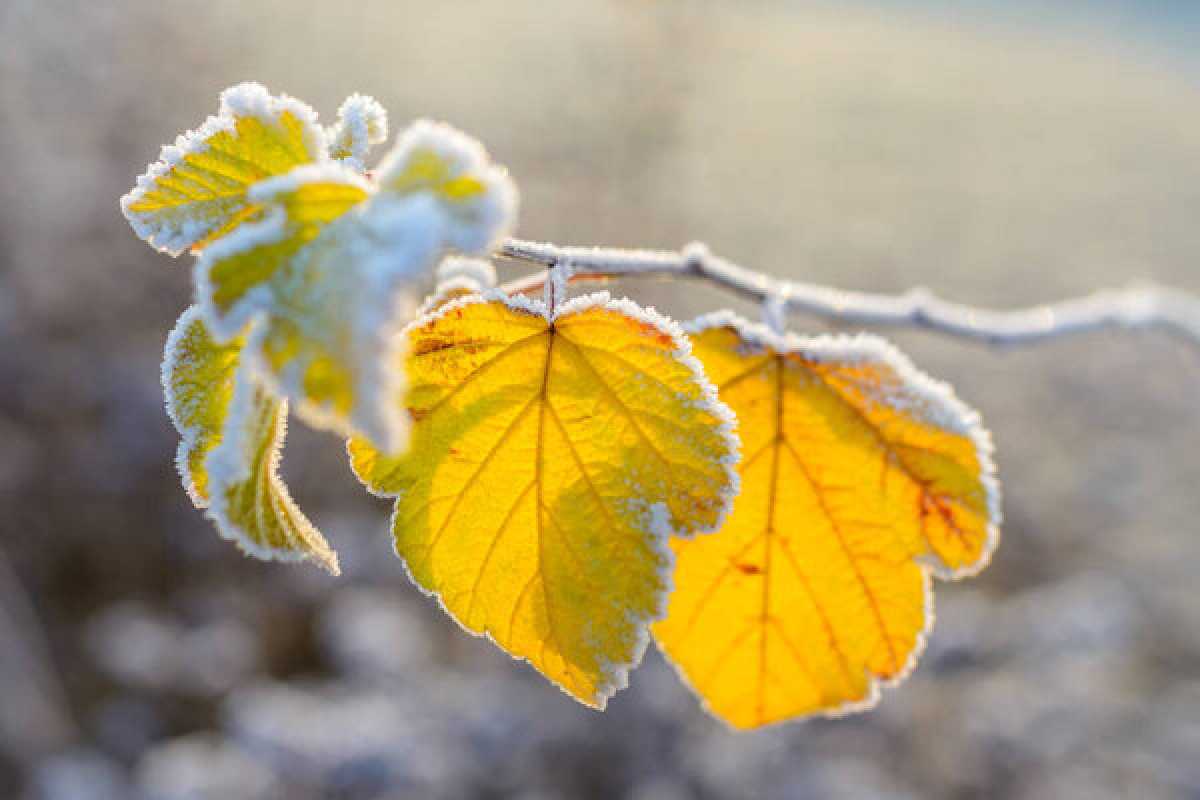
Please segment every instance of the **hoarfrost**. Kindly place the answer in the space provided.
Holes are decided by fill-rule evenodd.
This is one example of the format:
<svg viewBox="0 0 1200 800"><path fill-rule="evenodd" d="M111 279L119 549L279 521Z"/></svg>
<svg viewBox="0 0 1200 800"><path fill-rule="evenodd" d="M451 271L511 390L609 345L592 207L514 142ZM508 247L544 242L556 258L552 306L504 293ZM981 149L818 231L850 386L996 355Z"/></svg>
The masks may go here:
<svg viewBox="0 0 1200 800"><path fill-rule="evenodd" d="M447 229L447 245L467 253L483 254L491 251L510 231L515 220L517 207L517 191L506 170L491 163L482 145L476 140L448 125L427 120L418 120L405 130L378 168L378 182L382 190L406 194L428 190L437 196L451 223Z"/></svg>
<svg viewBox="0 0 1200 800"><path fill-rule="evenodd" d="M346 98L338 111L338 122L326 130L331 158L344 161L348 165L360 171L365 170L365 158L371 146L385 142L388 135L388 116L383 106L371 96L355 93Z"/></svg>

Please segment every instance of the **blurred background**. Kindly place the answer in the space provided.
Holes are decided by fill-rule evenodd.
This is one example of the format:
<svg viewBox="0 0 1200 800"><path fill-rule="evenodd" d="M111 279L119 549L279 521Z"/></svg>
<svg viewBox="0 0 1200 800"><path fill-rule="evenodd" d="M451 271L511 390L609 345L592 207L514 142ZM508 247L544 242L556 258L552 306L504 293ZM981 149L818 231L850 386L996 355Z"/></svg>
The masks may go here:
<svg viewBox="0 0 1200 800"><path fill-rule="evenodd" d="M1157 333L1105 333L1005 353L912 331L893 335L924 369L953 383L993 429L1005 491L1004 539L991 567L977 579L937 588L938 622L917 672L869 714L735 735L705 715L653 651L603 716L583 708L485 642L471 639L408 583L387 537L388 506L357 487L336 438L293 426L283 468L297 498L341 552L345 576L243 559L189 504L171 464L177 440L162 409L158 367L166 331L189 301L189 264L151 252L122 220L116 201L166 142L215 111L218 90L248 78L309 101L330 121L343 96L359 90L382 100L396 129L415 116L441 117L482 138L523 189L519 234L558 242L672 247L703 238L719 253L774 274L859 289L896 290L927 284L952 299L1005 308L1148 279L1200 292L1200 4L1186 0L727 2L241 2L6 0L0 4L0 679L0 796L36 800L311 798L992 798L1200 798L1200 611L1195 574L1200 548L1200 353ZM618 288L679 317L735 303L713 290L639 282ZM824 330L820 322L795 318L797 330Z"/></svg>

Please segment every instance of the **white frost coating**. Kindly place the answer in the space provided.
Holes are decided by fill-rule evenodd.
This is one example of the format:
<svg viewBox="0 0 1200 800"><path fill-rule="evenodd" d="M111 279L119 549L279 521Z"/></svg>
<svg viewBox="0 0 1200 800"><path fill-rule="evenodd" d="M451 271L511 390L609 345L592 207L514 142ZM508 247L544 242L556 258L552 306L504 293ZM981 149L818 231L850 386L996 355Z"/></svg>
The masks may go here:
<svg viewBox="0 0 1200 800"><path fill-rule="evenodd" d="M182 314L169 335L165 346L161 377L168 415L181 438L176 457L176 466L191 500L197 508L207 509L221 536L236 543L244 553L267 560L300 561L309 558L302 552L269 548L254 541L228 517L225 506L224 488L250 477L255 452L259 444L254 438L253 419L256 385L247 368L240 364L235 368L233 395L227 408L220 434L221 441L204 459L208 475L209 500L202 498L196 490L187 457L202 430L184 423L189 410L182 405L183 401L174 391L172 377L188 356L182 344L188 328L195 323L205 321L202 310L194 304ZM318 535L311 524L290 499L286 487L278 476L278 464L286 431L287 403L281 399L275 428L270 434L269 481L284 502L293 505L295 523ZM332 564L322 566L337 574L337 562L334 554Z"/></svg>
<svg viewBox="0 0 1200 800"><path fill-rule="evenodd" d="M483 254L490 252L508 234L515 222L517 207L517 191L506 170L491 163L483 146L476 140L448 125L427 120L417 120L403 132L391 152L384 158L377 171L377 179L381 189L404 193L436 190L437 185L451 179L469 176L482 183L483 191L458 200L438 193L439 199L452 222L447 229L447 244L466 253ZM434 164L426 163L432 157Z"/></svg>
<svg viewBox="0 0 1200 800"><path fill-rule="evenodd" d="M562 262L550 269L543 289L543 302L552 315L559 305L567 299L569 281L573 271L572 266L566 262Z"/></svg>
<svg viewBox="0 0 1200 800"><path fill-rule="evenodd" d="M629 661L624 663L603 660L606 674L611 674L610 682L606 684L598 710L603 711L609 698L629 686L629 673L639 666L652 639L651 624L666 618L670 598L674 590L675 558L674 552L669 543L670 538L676 534L671 522L670 510L664 502L647 503L639 501L636 510L641 512L644 528L650 537L652 549L659 558L662 565L656 572L661 587L655 608L649 614L640 614L627 609L623 617L636 636Z"/></svg>
<svg viewBox="0 0 1200 800"><path fill-rule="evenodd" d="M510 295L499 289L491 289L481 293L458 298L414 319L399 334L406 342L411 331L425 326L455 311L471 305L499 302L511 309L551 321L593 308L611 309L652 326L672 339L674 357L688 367L703 393L699 406L720 420L719 432L728 450L721 459L728 481L728 488L720 494L723 504L716 523L710 529L685 531L673 520L666 503L642 501L646 531L661 565L657 572L661 590L656 608L649 614L628 613L626 617L636 635L629 662L606 662L606 682L599 687L593 700L602 712L609 699L628 685L628 674L640 664L650 640L650 624L665 617L674 578L674 554L668 543L671 536L689 537L693 534L717 531L732 509L733 501L740 488L740 476L736 468L740 458L740 441L736 434L736 416L718 397L716 389L707 378L699 361L692 355L690 342L679 326L653 309L643 308L627 298L614 300L606 291L576 298L564 304L552 315L544 303L521 295ZM403 554L396 548L396 552L410 581L425 595L433 598L445 613L470 635L487 639L518 662L529 662L527 658L509 653L487 631L477 632L467 627L452 614L436 591L426 589L416 580ZM366 489L377 496L392 497L397 495L376 491L359 476ZM398 511L394 509L391 520L392 530L396 528ZM565 693L572 695L561 683L546 677Z"/></svg>
<svg viewBox="0 0 1200 800"><path fill-rule="evenodd" d="M259 394L263 390L249 370L239 366L235 374L235 388L228 409L221 442L207 457L205 465L208 472L211 503L207 513L222 537L233 542L246 554L265 560L292 562L314 560L311 554L301 549L279 549L265 546L255 541L229 517L225 489L252 477L253 462L258 444L254 439L254 415ZM317 539L321 536L292 500L286 486L277 473L285 436L288 406L286 399L280 399L267 460L268 480L284 505L290 505L294 510L294 522ZM323 566L336 576L339 572L336 554L331 554L332 562Z"/></svg>
<svg viewBox="0 0 1200 800"><path fill-rule="evenodd" d="M331 156L344 162L349 166L360 171L365 170L365 158L371 146L386 141L388 134L388 120L387 113L383 106L371 96L355 93L345 99L338 111L338 122L326 131Z"/></svg>
<svg viewBox="0 0 1200 800"><path fill-rule="evenodd" d="M492 288L497 284L497 274L495 268L491 262L486 260L459 256L449 256L440 263L436 270L436 278L439 284L455 279L464 279L484 290Z"/></svg>
<svg viewBox="0 0 1200 800"><path fill-rule="evenodd" d="M809 283L777 281L713 255L703 244L694 243L677 252L559 245L511 239L500 248L505 257L550 266L569 260L581 277L666 274L705 280L758 303L781 289L786 295L783 312L802 312L844 323L917 327L1000 346L1025 345L1109 327L1135 328L1160 327L1195 345L1200 345L1200 299L1185 292L1151 285L1120 290L1103 290L1078 298L1031 308L1000 311L944 301L925 288L915 288L897 296L847 291ZM506 285L509 292L523 292L543 285L544 275L533 275Z"/></svg>
<svg viewBox="0 0 1200 800"><path fill-rule="evenodd" d="M775 288L762 303L762 318L764 326L775 335L785 335L787 324L787 318L786 311L788 294L786 284Z"/></svg>
<svg viewBox="0 0 1200 800"><path fill-rule="evenodd" d="M337 162L323 162L300 165L283 174L264 179L252 185L247 192L248 198L255 203L269 203L275 201L282 195L294 192L304 185L323 183L343 184L357 188L369 195L373 193L374 187L367 179L347 166Z"/></svg>
<svg viewBox="0 0 1200 800"><path fill-rule="evenodd" d="M296 413L314 427L368 438L383 452L396 453L406 446L408 422L398 400L406 386L402 368L405 339L398 335L402 320L411 316L415 307L414 288L430 268L437 254L445 218L431 198L421 196L406 198L380 197L332 223L299 255L283 280L271 282L272 313L299 326L303 335L353 374L353 402L347 426L335 410L311 400L304 391L304 369L310 362L302 357L290 360L280 373L272 371L262 356L262 343L273 331L270 318L247 342L247 358L257 367L265 382L279 393L294 400Z"/></svg>
<svg viewBox="0 0 1200 800"><path fill-rule="evenodd" d="M498 281L494 266L489 261L461 256L447 256L438 266L435 273L437 281L434 291L428 295L416 311L416 316L422 317L432 312L453 298L468 294L480 293L494 287Z"/></svg>
<svg viewBox="0 0 1200 800"><path fill-rule="evenodd" d="M415 317L422 317L431 313L453 299L466 295L479 293L482 289L471 279L459 277L438 283L433 292L426 296L415 312Z"/></svg>
<svg viewBox="0 0 1200 800"><path fill-rule="evenodd" d="M170 214L131 211L131 207L143 199L161 177L167 174L189 154L206 152L209 138L220 132L234 130L237 117L254 117L266 124L277 125L282 114L288 111L303 124L305 151L316 162L327 158L324 134L317 122L317 115L308 105L286 95L272 96L261 84L246 82L227 89L221 93L218 114L210 117L198 128L178 136L174 143L163 147L158 161L149 165L145 173L138 177L135 187L120 199L122 211L137 235L157 250L178 256L217 228L234 213L244 207L244 202L236 196L218 201L223 207L223 214L202 218L188 215L181 210Z"/></svg>
<svg viewBox="0 0 1200 800"><path fill-rule="evenodd" d="M181 364L185 355L181 344L189 326L203 318L199 306L193 305L184 311L167 337L161 369L160 379L164 394L166 411L181 440L176 450L175 464L185 490L196 508L205 508L208 504L196 489L187 456L194 446L201 430L185 423L186 410L182 407L183 401L175 392L172 383L172 377Z"/></svg>
<svg viewBox="0 0 1200 800"><path fill-rule="evenodd" d="M262 321L247 346L246 356L271 388L292 400L296 413L315 427L367 437L384 452L397 452L407 441L407 419L396 400L403 391L401 339L396 336L399 321L414 313L414 289L433 268L443 251L449 220L443 205L430 193L400 194L385 191L374 193L364 178L342 164L324 163L298 167L286 174L265 180L251 188L251 197L268 208L265 219L244 225L209 246L198 259L195 272L198 297L215 336L223 341L238 334L249 322ZM306 184L337 183L361 188L369 197L327 225L313 238L224 310L217 307L212 272L225 259L296 236L297 230L283 208L271 204ZM319 356L327 356L352 375L353 405L347 416L327 403L315 401L304 392L305 369ZM304 344L277 375L262 356L264 343L279 334L280 323L292 326Z"/></svg>
<svg viewBox="0 0 1200 800"><path fill-rule="evenodd" d="M248 251L285 240L288 233L288 217L282 208L273 208L261 221L245 223L206 247L195 263L193 272L197 303L202 310L211 333L218 342L226 342L235 336L251 321L258 318L273 303L271 289L266 281L251 288L223 314L214 303L215 287L210 277L213 267L220 262Z"/></svg>
<svg viewBox="0 0 1200 800"><path fill-rule="evenodd" d="M254 82L244 82L221 92L218 116L235 117L254 117L265 123L277 125L283 113L289 112L304 124L304 141L308 152L313 155L315 160L320 160L326 149L326 141L322 130L318 123L317 113L308 105L285 94L274 96L261 84Z"/></svg>
<svg viewBox="0 0 1200 800"><path fill-rule="evenodd" d="M920 560L942 580L954 580L975 575L986 567L998 543L1002 518L1000 486L994 461L993 441L978 412L966 405L948 384L934 379L918 369L905 354L881 337L869 334L802 337L789 333L777 336L762 325L753 324L731 311L720 311L698 317L684 327L690 334L721 327L732 327L749 346L771 349L781 353L794 353L817 362L849 364L882 364L897 376L898 382L883 387L861 384L857 386L865 399L902 411L924 423L971 439L980 468L979 480L985 490L988 519L985 542L979 560L954 571L931 555Z"/></svg>
<svg viewBox="0 0 1200 800"><path fill-rule="evenodd" d="M260 247L282 242L294 233L284 208L270 207L262 221L244 223L208 246L200 255L194 267L194 279L198 302L205 311L207 321L214 337L223 342L235 336L251 321L269 310L277 300L268 279L251 288L223 314L213 300L216 288L211 279L212 269L222 261ZM372 187L364 178L343 165L328 162L298 166L285 174L268 178L253 185L248 192L248 198L254 203L270 205L282 195L294 192L304 185L320 183L339 183L359 188L370 194Z"/></svg>

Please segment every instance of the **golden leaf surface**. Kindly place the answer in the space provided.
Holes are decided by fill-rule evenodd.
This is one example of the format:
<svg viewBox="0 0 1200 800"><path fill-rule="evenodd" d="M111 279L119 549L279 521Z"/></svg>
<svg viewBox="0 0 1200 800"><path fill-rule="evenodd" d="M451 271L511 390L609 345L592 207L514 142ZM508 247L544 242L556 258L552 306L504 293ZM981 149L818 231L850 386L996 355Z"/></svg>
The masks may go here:
<svg viewBox="0 0 1200 800"><path fill-rule="evenodd" d="M663 318L602 294L574 300L551 317L542 305L493 293L452 302L407 328L408 412L412 420L411 452L398 458L384 456L361 439L349 445L355 472L374 492L397 496L393 525L396 547L418 586L438 596L444 608L471 633L487 635L511 655L524 659L581 702L601 709L641 658L647 639L647 624L663 614L672 561L667 538L715 528L727 510L735 482L736 439L730 434L732 420L688 353L686 339Z"/></svg>
<svg viewBox="0 0 1200 800"><path fill-rule="evenodd" d="M240 330L249 319L251 314L267 306L267 285L310 243L330 224L369 197L369 189L354 173L337 168L325 167L301 171L255 188L255 199L273 212L270 217L246 226L239 236L227 238L198 262L197 281L201 289L201 298L211 306L215 318L225 326ZM230 323L223 324L227 317L232 318Z"/></svg>
<svg viewBox="0 0 1200 800"><path fill-rule="evenodd" d="M287 404L264 390L241 359L244 336L220 344L210 335L199 308L194 306L183 313L168 339L162 376L168 411L182 438L177 461L184 484L197 507L207 507L222 536L236 542L242 550L257 557L285 561L310 560L334 574L338 573L337 556L292 500L277 470L285 432Z"/></svg>
<svg viewBox="0 0 1200 800"><path fill-rule="evenodd" d="M122 209L139 236L158 249L177 255L190 248L197 250L256 216L262 210L248 198L248 191L255 182L287 172L298 165L326 159L324 136L316 122L316 115L307 105L286 96L272 96L259 84L245 83L222 92L219 113L163 149L160 161L151 165L131 192L122 199Z"/></svg>
<svg viewBox="0 0 1200 800"><path fill-rule="evenodd" d="M920 373L895 349L876 337L778 337L725 313L697 322L692 344L724 401L737 413L743 446L742 489L729 520L717 534L672 543L678 559L668 617L653 628L658 643L711 712L735 728L751 728L813 714L834 715L867 708L876 702L879 682L898 683L912 667L933 621L931 573L947 579L975 573L985 565L998 539L999 501L988 437L977 417L947 389Z"/></svg>
<svg viewBox="0 0 1200 800"><path fill-rule="evenodd" d="M402 319L411 317L416 305L415 290L448 251L489 250L510 226L515 208L515 189L503 169L491 163L479 143L447 126L418 122L408 128L381 167L380 176L407 175L415 158L419 180L370 182L346 163L309 164L254 184L245 196L262 209L261 216L209 245L198 259L195 272L199 298L218 339L233 335L255 321L245 352L272 391L289 399L296 414L311 425L373 440L382 450L402 451L408 430L394 399L403 391L402 361L393 351ZM462 182L472 188L465 194L454 188Z"/></svg>
<svg viewBox="0 0 1200 800"><path fill-rule="evenodd" d="M234 378L244 340L244 336L237 336L224 343L218 343L211 337L197 307L191 307L181 315L166 344L162 378L168 414L181 436L176 462L184 487L198 509L207 507L209 501L207 457L219 443L234 388Z"/></svg>
<svg viewBox="0 0 1200 800"><path fill-rule="evenodd" d="M402 382L391 351L400 318L414 306L403 287L417 279L411 272L432 258L437 246L436 226L418 207L406 217L388 219L395 240L386 239L372 224L371 212L378 209L370 185L344 165L326 164L302 167L254 186L249 196L262 204L267 215L212 244L196 263L199 298L218 337L226 337L252 324L244 353L273 392L291 400L298 415L314 426L373 436L376 441L396 447L404 432L392 402Z"/></svg>

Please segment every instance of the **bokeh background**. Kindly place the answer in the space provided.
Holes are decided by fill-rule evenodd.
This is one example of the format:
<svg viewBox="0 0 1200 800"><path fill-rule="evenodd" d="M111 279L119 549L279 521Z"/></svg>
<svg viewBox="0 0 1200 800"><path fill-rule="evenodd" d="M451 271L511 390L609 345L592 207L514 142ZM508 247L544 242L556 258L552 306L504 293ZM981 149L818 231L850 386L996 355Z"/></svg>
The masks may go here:
<svg viewBox="0 0 1200 800"><path fill-rule="evenodd" d="M470 639L407 582L387 539L387 505L358 489L336 439L294 425L283 467L297 497L343 554L344 577L242 559L189 504L171 465L176 441L162 408L158 376L163 337L189 299L189 265L151 252L122 221L116 202L165 142L214 111L220 88L250 78L310 101L329 119L346 93L370 92L390 109L394 129L416 115L444 118L482 138L523 188L520 234L562 242L674 247L703 238L718 252L775 274L876 291L931 285L950 298L1003 308L1146 279L1200 292L1200 4L1186 0L729 2L325 2L3 0L0 4L0 761L0 797L56 800L306 798L1002 798L1200 798L1200 491L1200 352L1157 333L1103 333L1007 353L909 331L893 337L927 370L954 383L994 430L1006 492L1004 540L991 567L976 580L938 587L938 620L927 652L911 679L866 715L734 735L704 715L653 651L603 716L584 709L483 641ZM634 282L620 288L679 317L735 302L711 289ZM797 330L824 330L822 323L796 318Z"/></svg>

